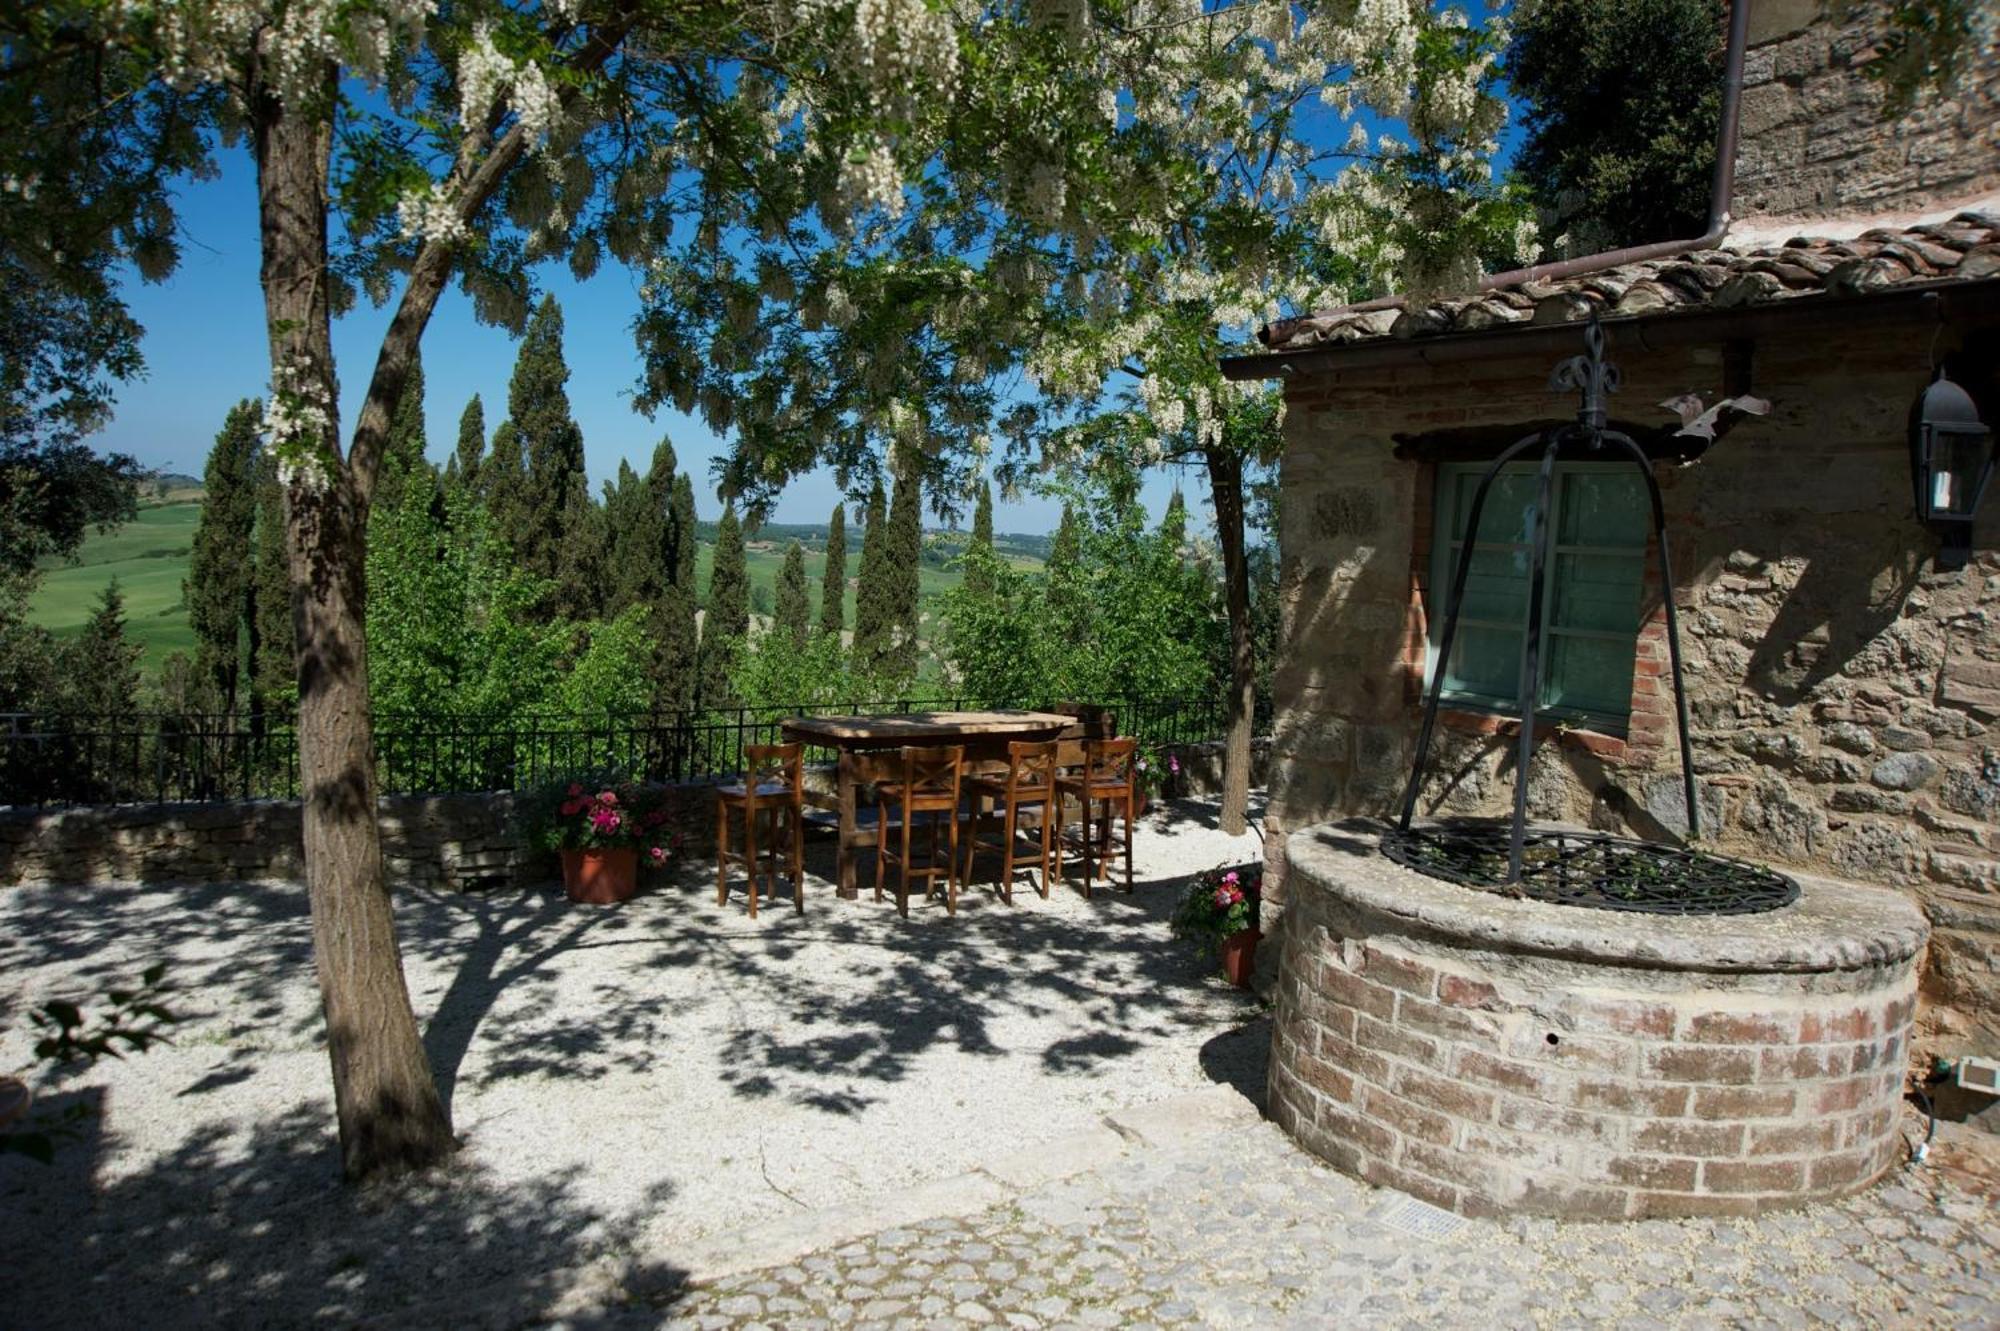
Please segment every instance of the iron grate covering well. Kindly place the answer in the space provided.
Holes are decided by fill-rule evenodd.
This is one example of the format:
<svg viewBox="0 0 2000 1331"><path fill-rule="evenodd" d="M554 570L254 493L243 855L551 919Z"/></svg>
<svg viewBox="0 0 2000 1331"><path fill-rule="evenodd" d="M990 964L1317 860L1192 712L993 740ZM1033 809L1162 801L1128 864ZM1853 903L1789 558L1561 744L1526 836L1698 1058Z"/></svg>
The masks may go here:
<svg viewBox="0 0 2000 1331"><path fill-rule="evenodd" d="M1797 901L1800 889L1792 878L1763 867L1706 852L1599 834L1530 829L1525 833L1522 876L1518 884L1507 884L1511 827L1503 823L1393 828L1384 835L1380 848L1392 860L1433 878L1553 904L1638 913L1674 915L1739 915L1774 911Z"/></svg>

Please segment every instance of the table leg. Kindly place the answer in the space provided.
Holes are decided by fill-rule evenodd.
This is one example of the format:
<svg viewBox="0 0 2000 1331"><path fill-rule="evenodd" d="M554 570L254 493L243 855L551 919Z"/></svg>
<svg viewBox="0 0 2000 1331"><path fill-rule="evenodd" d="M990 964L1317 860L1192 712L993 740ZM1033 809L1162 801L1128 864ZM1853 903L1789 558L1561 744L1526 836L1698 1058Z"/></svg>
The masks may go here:
<svg viewBox="0 0 2000 1331"><path fill-rule="evenodd" d="M840 752L837 768L837 785L839 808L839 827L837 839L838 897L852 899L857 895L853 840L856 829L856 801L857 783L853 757L847 749Z"/></svg>

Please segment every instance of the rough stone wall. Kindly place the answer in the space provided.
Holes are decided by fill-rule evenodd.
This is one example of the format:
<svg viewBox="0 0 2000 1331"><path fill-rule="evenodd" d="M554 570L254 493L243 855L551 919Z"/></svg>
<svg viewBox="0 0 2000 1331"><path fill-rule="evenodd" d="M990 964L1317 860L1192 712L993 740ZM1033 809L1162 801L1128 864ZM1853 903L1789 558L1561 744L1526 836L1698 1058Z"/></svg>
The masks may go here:
<svg viewBox="0 0 2000 1331"><path fill-rule="evenodd" d="M44 884L81 885L109 882L212 882L298 880L304 875L300 804L295 801L248 801L168 805L95 806L56 811L14 810L0 813L0 886ZM514 796L504 793L385 797L379 803L386 874L391 885L461 891L538 884L554 877L552 858L527 846L514 815ZM678 787L672 825L681 832L685 854L705 853L712 844L713 798L706 787Z"/></svg>
<svg viewBox="0 0 2000 1331"><path fill-rule="evenodd" d="M1993 1050L2000 1039L2000 731L2000 504L1988 499L1967 570L1935 571L1935 539L1912 515L1904 414L1928 377L1930 330L1793 338L1755 351L1752 390L1775 403L1771 417L1744 422L1692 466L1659 468L1673 552L1705 836L1721 851L1904 889L1925 909L1935 932L1925 982L1934 1047ZM1277 673L1268 844L1273 893L1282 898L1287 833L1339 815L1392 813L1409 772L1420 715L1430 465L1394 458L1395 434L1549 420L1574 408L1545 390L1547 363L1514 361L1301 375L1288 391L1280 531L1284 648ZM1648 836L1685 829L1668 680L1641 675L1637 686L1666 692L1636 700L1652 717L1629 737L1566 730L1540 744L1530 772L1531 814ZM1445 712L1421 812L1499 814L1511 809L1514 726L1487 715ZM1644 353L1614 338L1610 354L1626 373L1613 415L1652 425L1665 417L1653 404L1690 389L1713 401L1723 384L1719 349Z"/></svg>
<svg viewBox="0 0 2000 1331"><path fill-rule="evenodd" d="M1883 87L1866 75L1886 26L1886 4L1831 0L1752 0L1733 211L1736 216L1851 216L1901 209L1910 213L1945 200L1966 198L2000 185L2000 57L1991 42L1991 15L1958 84L1942 96L1926 90L1908 113L1891 122L1883 117Z"/></svg>

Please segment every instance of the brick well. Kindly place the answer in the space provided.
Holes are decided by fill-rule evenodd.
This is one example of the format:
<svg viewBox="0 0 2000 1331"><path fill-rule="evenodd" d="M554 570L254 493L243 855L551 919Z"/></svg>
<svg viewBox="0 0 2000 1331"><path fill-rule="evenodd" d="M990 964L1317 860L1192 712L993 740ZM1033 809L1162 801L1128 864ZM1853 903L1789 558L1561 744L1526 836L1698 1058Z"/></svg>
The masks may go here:
<svg viewBox="0 0 2000 1331"><path fill-rule="evenodd" d="M1866 1187L1904 1156L1898 1112L1926 920L1903 896L1888 890L1802 877L1799 902L1767 915L1682 918L1583 909L1510 899L1423 877L1379 855L1380 824L1358 821L1301 829L1291 836L1269 1092L1272 1115L1304 1147L1346 1171L1467 1214L1524 1213L1603 1219L1748 1213L1842 1195Z"/></svg>

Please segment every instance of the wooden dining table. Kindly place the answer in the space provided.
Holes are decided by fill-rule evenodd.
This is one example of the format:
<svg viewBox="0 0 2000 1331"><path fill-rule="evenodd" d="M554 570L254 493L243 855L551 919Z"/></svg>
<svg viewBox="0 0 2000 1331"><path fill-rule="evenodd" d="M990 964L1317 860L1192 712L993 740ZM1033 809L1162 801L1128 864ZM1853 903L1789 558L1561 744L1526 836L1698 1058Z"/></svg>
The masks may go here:
<svg viewBox="0 0 2000 1331"><path fill-rule="evenodd" d="M860 827L857 814L859 788L893 778L900 770L900 749L906 745L963 745L966 763L1006 761L1010 741L1043 742L1061 737L1067 729L1080 725L1076 716L1023 710L982 711L937 711L869 716L794 717L781 725L784 740L838 751L835 806L838 813L838 895L855 896L856 850L875 847L876 830Z"/></svg>

